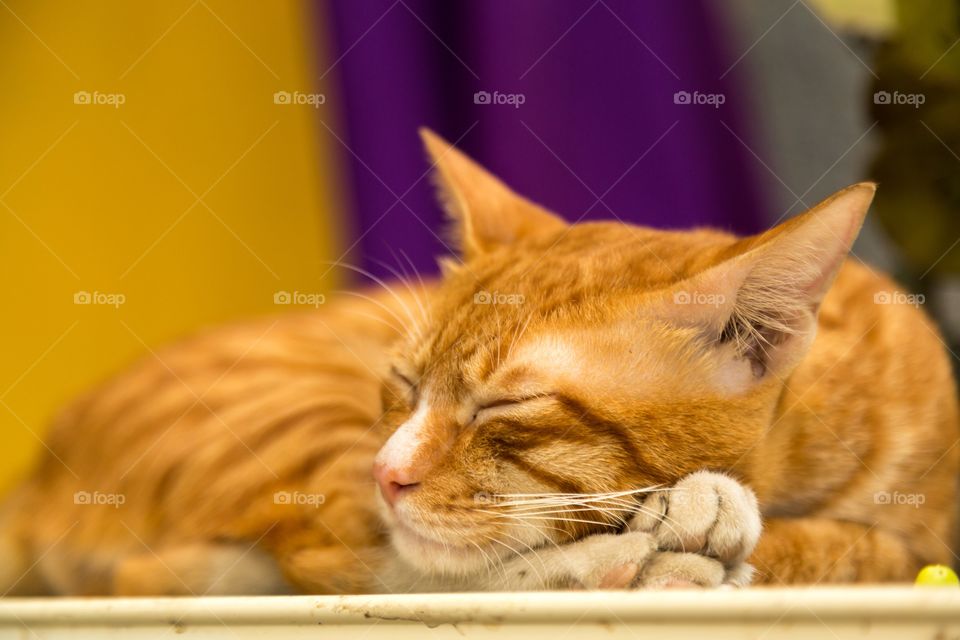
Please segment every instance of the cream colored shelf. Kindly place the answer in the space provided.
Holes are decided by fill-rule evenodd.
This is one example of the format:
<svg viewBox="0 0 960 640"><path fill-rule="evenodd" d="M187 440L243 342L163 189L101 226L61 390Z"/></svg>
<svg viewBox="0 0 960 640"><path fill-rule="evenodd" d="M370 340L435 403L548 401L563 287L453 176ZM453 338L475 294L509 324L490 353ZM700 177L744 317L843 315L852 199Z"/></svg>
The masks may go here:
<svg viewBox="0 0 960 640"><path fill-rule="evenodd" d="M51 599L0 599L0 638L144 638L163 637L246 638L351 638L361 640L424 638L522 638L526 640L578 640L582 638L707 638L714 640L757 638L827 638L960 639L960 588L872 588L747 589L738 591L566 592L319 597L307 596L231 598Z"/></svg>

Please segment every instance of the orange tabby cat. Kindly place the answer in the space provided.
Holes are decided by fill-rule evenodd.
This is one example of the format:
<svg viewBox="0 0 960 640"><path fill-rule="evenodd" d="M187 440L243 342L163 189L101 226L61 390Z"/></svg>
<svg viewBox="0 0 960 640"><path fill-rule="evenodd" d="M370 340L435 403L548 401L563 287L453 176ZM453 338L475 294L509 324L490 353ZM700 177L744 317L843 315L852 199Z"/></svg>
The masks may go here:
<svg viewBox="0 0 960 640"><path fill-rule="evenodd" d="M9 498L3 515L2 578L9 593L173 594L580 588L907 580L925 563L949 561L956 493L958 409L949 363L933 325L889 279L845 258L874 194L873 184L857 184L767 233L742 239L717 231L667 232L611 222L570 225L513 192L456 150L426 131L447 208L455 220L464 262L444 261L444 279L437 284L401 284L333 302L321 310L220 329L160 351L72 405L49 431L49 452L31 478Z"/></svg>

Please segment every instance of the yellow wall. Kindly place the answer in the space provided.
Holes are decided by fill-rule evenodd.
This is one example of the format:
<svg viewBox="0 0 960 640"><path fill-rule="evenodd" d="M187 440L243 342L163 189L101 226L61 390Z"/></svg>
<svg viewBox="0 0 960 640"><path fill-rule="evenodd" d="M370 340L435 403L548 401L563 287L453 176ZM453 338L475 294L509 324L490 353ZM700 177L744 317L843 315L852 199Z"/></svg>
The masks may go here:
<svg viewBox="0 0 960 640"><path fill-rule="evenodd" d="M274 91L316 91L315 25L303 2L131 1L126 0L52 3L6 0L9 10L0 6L0 117L0 252L3 256L0 377L0 487L22 474L33 457L51 414L67 399L146 351L141 341L153 346L210 323L274 310L273 293L278 290L323 291L331 285L323 261L334 259L339 240L333 237L329 212L338 210L326 133L317 118L330 119L329 106L276 105ZM127 299L121 307L73 304L76 291L119 293ZM122 106L74 104L76 91L124 94Z"/></svg>

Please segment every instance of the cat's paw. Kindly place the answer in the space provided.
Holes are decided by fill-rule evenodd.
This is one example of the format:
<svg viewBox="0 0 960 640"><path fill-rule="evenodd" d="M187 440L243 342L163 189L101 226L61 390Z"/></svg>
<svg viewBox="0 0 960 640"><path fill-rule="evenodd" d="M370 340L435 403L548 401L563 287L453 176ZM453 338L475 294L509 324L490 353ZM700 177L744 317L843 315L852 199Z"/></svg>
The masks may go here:
<svg viewBox="0 0 960 640"><path fill-rule="evenodd" d="M704 471L691 474L671 488L655 492L647 496L642 503L642 511L632 518L628 525L628 531L650 533L656 541L658 550L699 555L719 561L727 572L723 582L739 585L748 584L753 570L745 561L754 548L759 538L762 525L757 501L752 491L726 475Z"/></svg>
<svg viewBox="0 0 960 640"><path fill-rule="evenodd" d="M725 583L729 573L720 561L695 553L680 553L658 550L658 543L652 534L638 531L619 534L603 534L591 536L572 544L560 547L559 566L552 584L546 584L546 588L603 589L658 588L677 586L715 587Z"/></svg>
<svg viewBox="0 0 960 640"><path fill-rule="evenodd" d="M752 578L753 568L746 561L758 540L762 524L757 503L753 492L726 475L708 472L697 472L686 477L674 487L650 493L622 533L593 535L569 544L557 546L549 550L519 556L503 567L502 579L497 586L504 590L555 589L621 589L642 588L746 586Z"/></svg>

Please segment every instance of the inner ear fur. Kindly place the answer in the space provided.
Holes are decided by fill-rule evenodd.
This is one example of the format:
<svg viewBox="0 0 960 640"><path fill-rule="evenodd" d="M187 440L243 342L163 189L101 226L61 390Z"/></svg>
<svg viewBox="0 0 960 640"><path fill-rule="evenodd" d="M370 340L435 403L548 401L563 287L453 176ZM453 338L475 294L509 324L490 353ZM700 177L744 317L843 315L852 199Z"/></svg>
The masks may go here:
<svg viewBox="0 0 960 640"><path fill-rule="evenodd" d="M810 210L762 234L741 240L730 249L731 257L672 288L667 297L668 315L675 321L700 327L709 338L718 344L732 345L738 356L749 360L756 376L784 369L796 363L812 342L816 328L816 317L821 302L836 277L859 231L876 189L873 183L858 183L837 193Z"/></svg>

